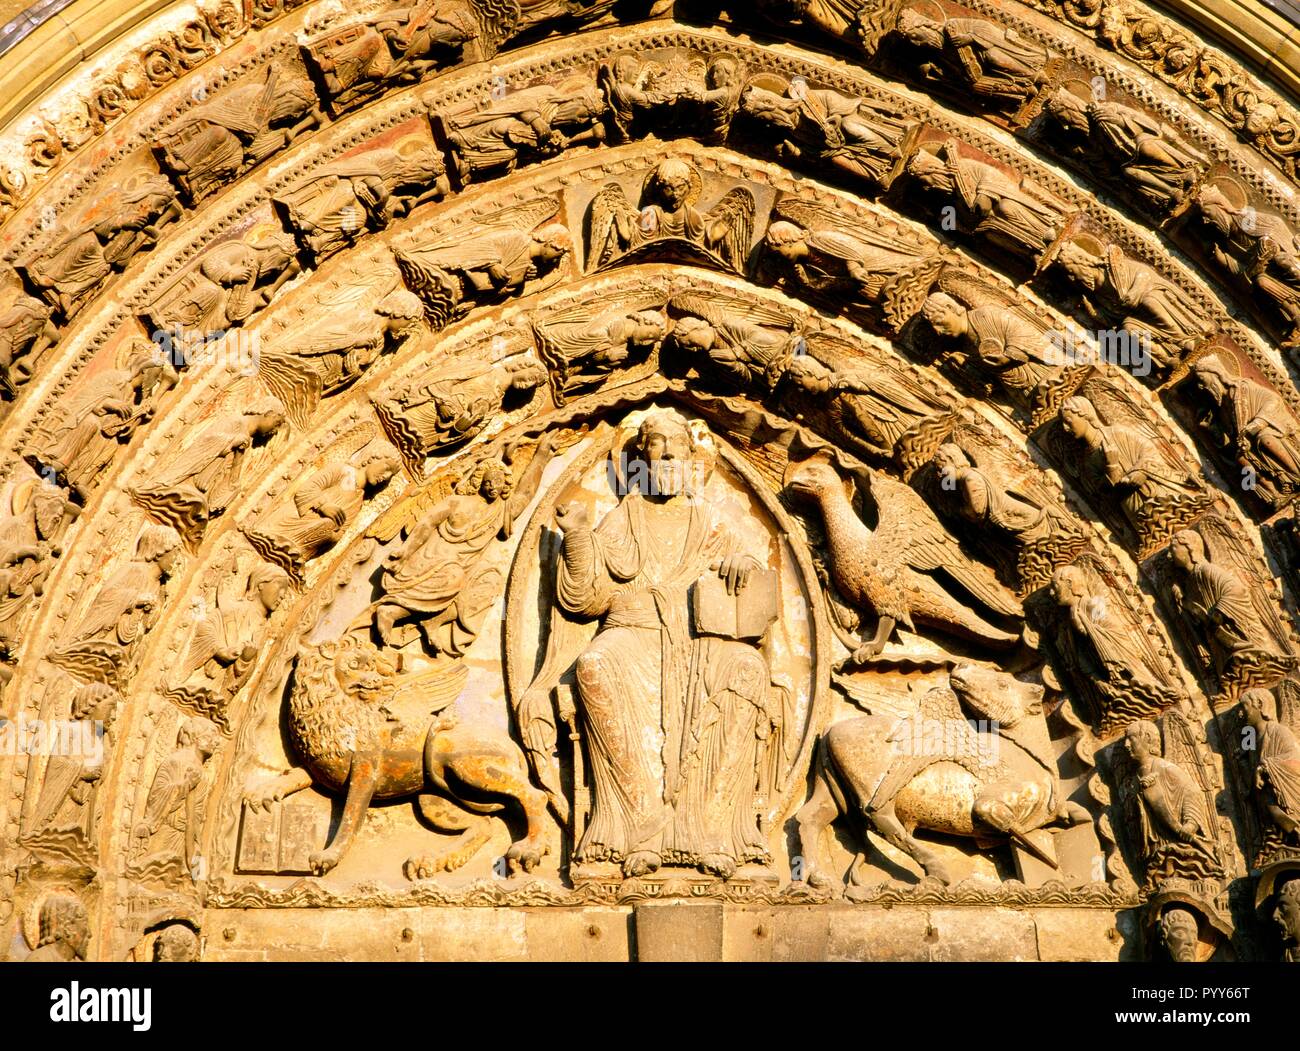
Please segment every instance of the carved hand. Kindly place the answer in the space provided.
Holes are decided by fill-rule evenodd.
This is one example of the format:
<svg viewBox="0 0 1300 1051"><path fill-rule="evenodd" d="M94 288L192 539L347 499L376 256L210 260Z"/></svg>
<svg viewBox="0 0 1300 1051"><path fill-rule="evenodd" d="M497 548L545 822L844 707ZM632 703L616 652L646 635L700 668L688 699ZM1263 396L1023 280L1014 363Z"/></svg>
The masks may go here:
<svg viewBox="0 0 1300 1051"><path fill-rule="evenodd" d="M566 534L578 530L589 528L589 520L587 510L581 503L572 502L556 509L556 525Z"/></svg>
<svg viewBox="0 0 1300 1051"><path fill-rule="evenodd" d="M755 557L742 553L737 553L710 565L727 583L727 590L729 594L735 594L745 588L752 572L763 567Z"/></svg>

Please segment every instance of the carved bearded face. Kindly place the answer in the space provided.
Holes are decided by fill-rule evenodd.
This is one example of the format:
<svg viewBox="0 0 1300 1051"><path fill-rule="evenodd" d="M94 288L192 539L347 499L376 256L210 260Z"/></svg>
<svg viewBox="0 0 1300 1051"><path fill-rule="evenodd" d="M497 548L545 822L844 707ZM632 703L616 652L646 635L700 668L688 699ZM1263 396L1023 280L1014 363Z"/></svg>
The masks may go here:
<svg viewBox="0 0 1300 1051"><path fill-rule="evenodd" d="M1162 939L1171 959L1177 963L1195 962L1198 938L1196 918L1184 909L1171 909L1161 917L1160 928Z"/></svg>
<svg viewBox="0 0 1300 1051"><path fill-rule="evenodd" d="M1277 904L1273 913L1273 918L1280 930L1284 943L1293 950L1300 945L1300 880L1291 880L1283 886L1278 895Z"/></svg>
<svg viewBox="0 0 1300 1051"><path fill-rule="evenodd" d="M685 488L686 474L692 459L693 443L689 432L668 417L653 422L643 433L640 442L641 454L649 468L652 492L658 495L671 497L680 494Z"/></svg>

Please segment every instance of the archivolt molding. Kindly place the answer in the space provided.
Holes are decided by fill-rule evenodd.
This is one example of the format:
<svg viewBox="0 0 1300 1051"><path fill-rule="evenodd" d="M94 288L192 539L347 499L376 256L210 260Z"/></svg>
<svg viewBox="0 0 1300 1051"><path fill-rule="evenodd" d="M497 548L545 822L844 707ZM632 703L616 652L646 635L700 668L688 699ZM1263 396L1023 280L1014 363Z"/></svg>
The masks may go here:
<svg viewBox="0 0 1300 1051"><path fill-rule="evenodd" d="M203 212L220 205L217 217L178 229L170 236L165 258L146 259L144 273L133 286L110 285L141 314L157 288L225 231L240 223L275 220L264 199L275 196L315 167L390 129L409 124L411 135L423 135L415 101L408 96L371 108L311 141L304 155L297 151L269 167L264 189L225 195ZM602 34L606 41L564 61L576 69L622 47L685 44L706 53L727 52L751 61L753 68L776 68L786 75L813 76L848 93L862 93L888 101L939 130L963 137L996 161L1025 166L1023 152L972 131L969 123L952 120L923 100L872 84L843 67L790 59L773 63L766 53L718 35L678 30L667 34L650 27L630 35L618 31ZM1119 244L1184 287L1200 308L1215 317L1215 326L1254 357L1263 377L1296 407L1295 396L1256 338L1217 308L1214 293L1197 286L1170 254L1168 243L1096 206L1095 199L1049 169L1035 166L1029 170L1036 183L1079 210L1087 209L1088 220L1103 238ZM86 352L77 343L89 339L89 347L103 341L107 332L126 322L128 310L120 308L93 328L80 319L63 351L74 355L52 363L46 374L61 386L69 381ZM437 112L453 110L456 99L465 100L482 87L480 74L471 72L439 79L449 84L427 100ZM504 76L527 83L542 73L523 58L498 66ZM26 400L39 412L53 403L46 389ZM920 217L927 220L938 202L921 201ZM10 433L25 434L15 419ZM195 231L187 246L183 233L190 228Z"/></svg>

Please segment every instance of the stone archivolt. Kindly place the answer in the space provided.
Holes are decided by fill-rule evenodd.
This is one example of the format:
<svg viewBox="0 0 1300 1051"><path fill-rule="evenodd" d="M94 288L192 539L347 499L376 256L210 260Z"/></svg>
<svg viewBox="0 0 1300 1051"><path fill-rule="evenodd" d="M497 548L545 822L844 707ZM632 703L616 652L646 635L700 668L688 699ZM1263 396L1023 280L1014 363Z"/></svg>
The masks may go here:
<svg viewBox="0 0 1300 1051"><path fill-rule="evenodd" d="M7 733L39 721L89 738L93 757L0 754L5 829L0 885L43 947L96 958L184 945L226 908L615 905L682 895L763 904L902 903L1140 912L1150 934L1126 953L1263 955L1264 927L1227 901L1251 867L1283 898L1296 853L1294 498L1300 486L1300 401L1288 376L1300 294L1291 209L1259 153L1281 161L1288 110L1246 109L1244 147L1134 66L1092 83L1111 58L1019 6L810 5L802 21L844 45L762 44L780 20L700 29L657 17L624 28L599 4L571 38L543 5L436 4L344 14L310 3L225 24L218 10L144 61L152 89L59 95L43 150L0 227L5 320L0 642ZM1243 101L1203 91L1193 99L1234 123ZM1048 159L1117 191L1103 199Z"/></svg>

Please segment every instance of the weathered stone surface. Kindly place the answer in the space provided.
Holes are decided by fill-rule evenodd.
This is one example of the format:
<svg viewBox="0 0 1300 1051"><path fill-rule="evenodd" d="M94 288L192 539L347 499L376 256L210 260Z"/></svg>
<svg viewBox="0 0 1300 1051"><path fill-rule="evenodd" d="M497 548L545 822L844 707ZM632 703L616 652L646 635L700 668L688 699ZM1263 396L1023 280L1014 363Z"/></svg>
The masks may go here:
<svg viewBox="0 0 1300 1051"><path fill-rule="evenodd" d="M1300 344L1300 223L1290 191L1300 114L1203 41L1132 0L1110 5L1094 26L1071 4L801 5L797 20L768 3L688 25L670 3L582 9L438 2L409 10L311 0L150 7L73 0L62 17L96 62L33 74L25 43L1 55L0 134L0 730L48 737L0 752L0 944L11 959L812 960L1254 959L1295 952L1300 764L1300 654L1291 617L1300 580L1300 398L1283 358ZM1195 53L1207 65L1195 84L1175 75Z"/></svg>

